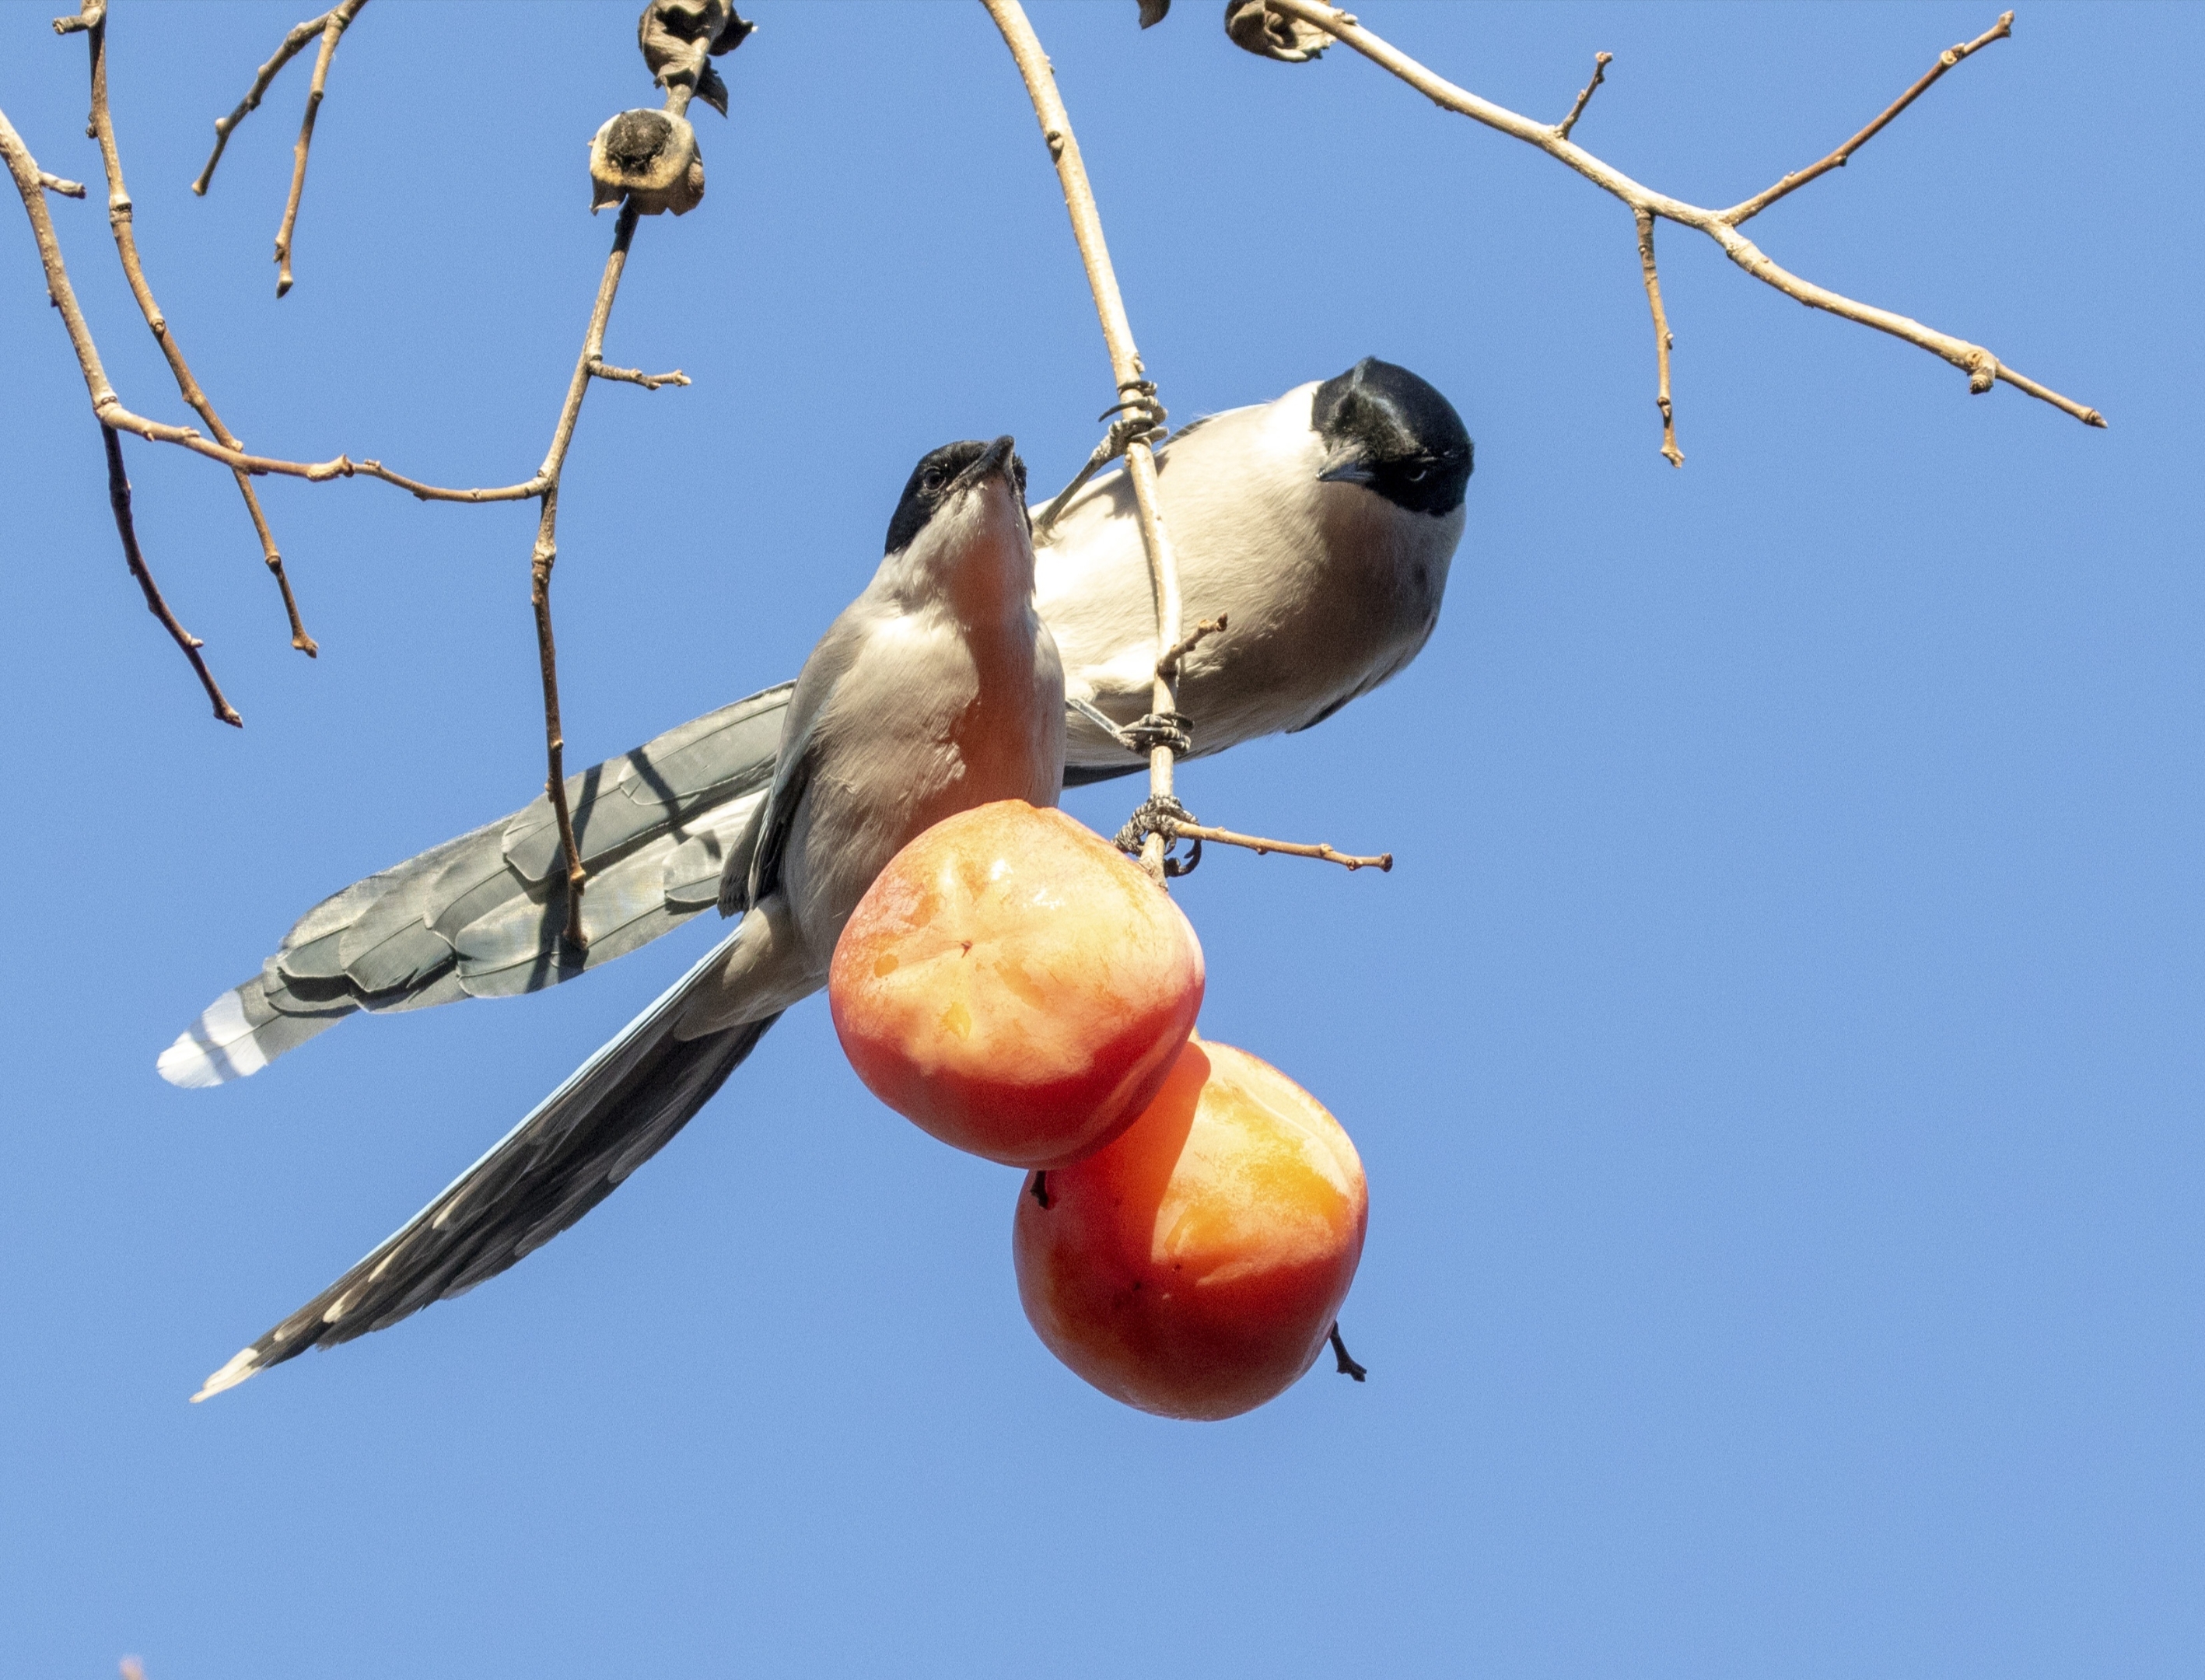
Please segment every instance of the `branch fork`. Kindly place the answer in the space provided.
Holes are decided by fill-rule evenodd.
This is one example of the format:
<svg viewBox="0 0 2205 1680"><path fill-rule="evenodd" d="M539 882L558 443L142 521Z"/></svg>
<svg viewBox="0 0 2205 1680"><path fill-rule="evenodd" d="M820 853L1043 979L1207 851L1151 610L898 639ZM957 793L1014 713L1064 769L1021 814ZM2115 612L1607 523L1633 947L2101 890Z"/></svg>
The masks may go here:
<svg viewBox="0 0 2205 1680"><path fill-rule="evenodd" d="M1845 297L1780 267L1739 231L1744 223L1810 181L1839 167L1958 62L2012 33L2011 10L1980 36L1946 50L1930 68L1867 126L1826 157L1738 205L1721 210L1696 205L1649 188L1594 156L1568 138L1613 59L1606 53L1596 55L1595 74L1561 123L1538 123L1456 86L1365 28L1352 15L1318 0L1261 0L1269 15L1322 32L1352 48L1444 108L1538 148L1623 202L1632 211L1655 335L1658 409L1662 419L1662 454L1681 466L1670 391L1670 332L1653 255L1652 222L1663 218L1706 234L1739 268L1797 301L1903 340L1943 359L1966 374L1970 392L1982 395L2001 381L2094 428L2107 424L2100 413L2016 371L1988 350L1890 311Z"/></svg>
<svg viewBox="0 0 2205 1680"><path fill-rule="evenodd" d="M279 72L312 40L320 39L299 136L294 146L294 168L285 209L275 244L275 258L279 269L276 296L284 297L294 284L291 261L294 230L302 197L313 131L338 41L368 0L344 0L320 15L297 25L287 34L273 56L260 68L244 100L227 116L215 120L216 144L192 190L197 196L205 195L232 132L259 104ZM96 0L85 0L88 10Z"/></svg>

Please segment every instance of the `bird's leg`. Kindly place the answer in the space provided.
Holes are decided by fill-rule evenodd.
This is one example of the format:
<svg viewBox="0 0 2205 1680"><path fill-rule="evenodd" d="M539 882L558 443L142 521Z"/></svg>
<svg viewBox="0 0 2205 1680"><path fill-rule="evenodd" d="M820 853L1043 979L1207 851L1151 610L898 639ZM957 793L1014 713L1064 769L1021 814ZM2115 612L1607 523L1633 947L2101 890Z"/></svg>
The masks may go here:
<svg viewBox="0 0 2205 1680"><path fill-rule="evenodd" d="M1178 757L1190 756L1192 746L1192 721L1183 713L1150 713L1123 727L1085 699L1067 696L1067 708L1083 716L1127 751L1144 758L1156 745L1168 746Z"/></svg>
<svg viewBox="0 0 2205 1680"><path fill-rule="evenodd" d="M1140 855L1146 836L1151 833L1162 836L1165 843L1164 870L1167 876L1175 878L1192 873L1201 861L1203 843L1199 838L1192 839L1191 852L1183 859L1173 855L1172 849L1181 837L1180 825L1193 825L1198 819L1171 795L1152 795L1136 810L1112 840L1115 848L1133 856Z"/></svg>
<svg viewBox="0 0 2205 1680"><path fill-rule="evenodd" d="M1168 413L1156 400L1156 388L1153 382L1136 381L1119 386L1123 400L1098 415L1098 421L1111 421L1106 435L1073 478L1049 503L1033 527L1032 538L1037 544L1047 542L1055 522L1072 497L1102 467L1124 454L1127 444L1137 440L1160 444L1168 431Z"/></svg>

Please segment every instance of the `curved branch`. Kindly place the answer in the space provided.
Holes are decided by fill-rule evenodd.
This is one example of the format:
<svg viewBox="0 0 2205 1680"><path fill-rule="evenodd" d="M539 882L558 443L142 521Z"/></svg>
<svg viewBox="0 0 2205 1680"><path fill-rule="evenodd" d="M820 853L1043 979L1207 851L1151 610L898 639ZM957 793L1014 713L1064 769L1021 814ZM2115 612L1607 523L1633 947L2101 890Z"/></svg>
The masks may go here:
<svg viewBox="0 0 2205 1680"><path fill-rule="evenodd" d="M1177 564L1161 514L1154 448L1163 415L1136 348L1080 153L1049 62L1018 0L981 0L1011 49L1054 161L1122 400L1110 413L1129 410L1070 488L1058 497L1037 526L1043 533L1073 490L1111 454L1124 454L1156 604L1158 658L1152 672L1151 714L1138 740L1148 746L1150 792L1116 842L1128 852L1137 848L1142 866L1159 885L1195 866L1167 858L1173 839L1215 840L1239 846L1340 863L1352 870L1368 866L1390 870L1392 857L1351 857L1327 846L1275 841L1193 822L1174 795L1174 735L1184 751L1186 720L1177 715L1174 691L1181 660L1200 641L1227 628L1227 614L1199 623L1191 634L1181 636L1183 612ZM1132 733L1104 722L1130 745Z"/></svg>
<svg viewBox="0 0 2205 1680"><path fill-rule="evenodd" d="M1788 175L1762 193L1723 213L1726 219L1735 227L1801 187L1834 169L1844 167L1858 150L1963 59L1997 40L2010 38L2015 14L2010 10L2003 14L1994 27L1973 40L1946 49L1935 65L1870 123L1822 160L1804 169Z"/></svg>
<svg viewBox="0 0 2205 1680"><path fill-rule="evenodd" d="M109 102L104 15L90 19L84 26L89 46L91 80L91 128L100 151L109 190L109 219L126 279L146 322L168 362L182 398L225 448L242 451L239 440L227 429L191 370L146 281L134 234L134 206L124 180ZM241 466L231 468L262 549L264 561L276 583L289 623L293 647L312 657L318 656L318 646L306 630L283 561L249 475Z"/></svg>
<svg viewBox="0 0 2205 1680"><path fill-rule="evenodd" d="M233 130L255 109L282 68L322 32L330 16L326 14L296 25L285 37L273 56L260 67L247 95L227 117L218 117L214 123L217 137L215 145L199 177L191 184L193 194L205 197Z"/></svg>
<svg viewBox="0 0 2205 1680"><path fill-rule="evenodd" d="M534 481L541 499L538 534L532 555L532 602L538 636L545 727L547 772L546 793L556 816L567 877L567 917L562 937L577 950L587 947L581 911L586 875L574 829L565 787L562 732L550 589L557 555L556 526L559 484L584 398L602 360L603 342L638 220L638 206L631 200L623 204L583 346L548 454Z"/></svg>
<svg viewBox="0 0 2205 1680"><path fill-rule="evenodd" d="M1722 211L1696 205L1647 187L1570 140L1563 126L1541 124L1459 87L1366 29L1352 15L1317 0L1265 0L1269 10L1322 29L1447 109L1537 148L1622 201L1637 217L1664 218L1706 234L1744 271L1795 300L1911 342L1968 373L1970 391L1981 394L2002 381L2091 426L2107 425L2101 413L2015 371L1988 349L1892 312L1855 300L1792 274L1770 259L1738 230L1738 224L1813 179L1840 165L1958 61L2011 33L2011 13L1981 37L1948 50L1931 69L1873 122L1827 157L1736 206ZM1665 424L1665 444L1674 445Z"/></svg>
<svg viewBox="0 0 2205 1680"><path fill-rule="evenodd" d="M1097 209L1075 136L1045 52L1018 0L981 0L1005 39L1022 77L1057 173L1121 398L1137 393L1152 395L1114 273ZM1156 606L1158 648L1172 648L1181 639L1182 608L1177 564L1161 513L1154 450L1145 431L1125 441L1126 472L1133 494ZM1156 745L1150 751L1150 797L1168 799L1173 793L1174 757L1169 745ZM1160 662L1152 680L1152 713L1163 716L1175 712L1172 679ZM1160 884L1164 880L1164 837L1152 832L1143 844L1142 865Z"/></svg>
<svg viewBox="0 0 2205 1680"><path fill-rule="evenodd" d="M322 20L321 44L313 70L300 133L294 149L294 169L284 213L276 240L274 258L279 268L277 298L286 295L293 284L291 260L294 232L302 196L312 134L336 50L343 33L367 0L343 0Z"/></svg>
<svg viewBox="0 0 2205 1680"><path fill-rule="evenodd" d="M181 625L166 603L143 557L134 524L131 489L126 474L117 431L103 424L102 436L108 469L110 503L128 570L140 585L147 607L183 652L211 703L217 720L242 728L242 718L224 697L199 650L204 644Z"/></svg>

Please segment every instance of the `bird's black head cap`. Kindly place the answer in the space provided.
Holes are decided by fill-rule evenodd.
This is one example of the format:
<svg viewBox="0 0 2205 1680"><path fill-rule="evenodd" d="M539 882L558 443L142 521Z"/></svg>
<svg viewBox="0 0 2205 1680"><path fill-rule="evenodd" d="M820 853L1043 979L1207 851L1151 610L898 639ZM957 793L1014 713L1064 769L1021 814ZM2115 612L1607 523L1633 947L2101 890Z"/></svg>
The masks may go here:
<svg viewBox="0 0 2205 1680"><path fill-rule="evenodd" d="M1024 463L1015 452L1013 440L1006 435L990 443L968 439L941 446L921 459L908 479L888 528L883 553L894 553L908 547L951 496L991 473L1001 472L1009 478L1022 509L1025 503L1026 475Z"/></svg>
<svg viewBox="0 0 2205 1680"><path fill-rule="evenodd" d="M1473 444L1456 410L1436 389L1406 368L1368 357L1318 388L1313 401L1312 424L1335 458L1322 477L1361 484L1403 509L1442 516L1461 507L1473 466Z"/></svg>

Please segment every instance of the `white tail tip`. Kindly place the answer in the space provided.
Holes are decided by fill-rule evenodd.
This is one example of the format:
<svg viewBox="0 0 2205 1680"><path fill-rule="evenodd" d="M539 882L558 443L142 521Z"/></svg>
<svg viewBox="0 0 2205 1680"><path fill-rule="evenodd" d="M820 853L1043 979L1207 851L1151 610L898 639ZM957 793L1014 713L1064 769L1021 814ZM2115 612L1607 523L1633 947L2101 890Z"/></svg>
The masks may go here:
<svg viewBox="0 0 2205 1680"><path fill-rule="evenodd" d="M191 1403L197 1404L213 1395L224 1392L241 1384L257 1373L259 1368L255 1350L249 1347L241 1351L220 1368L207 1378L199 1390L191 1397Z"/></svg>
<svg viewBox="0 0 2205 1680"><path fill-rule="evenodd" d="M194 1089L211 1087L251 1075L266 1066L268 1060L256 1039L253 1024L247 1020L240 994L235 989L223 994L158 1057L156 1069L165 1080L176 1086Z"/></svg>

